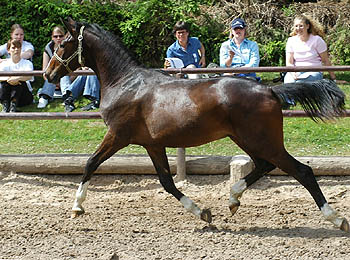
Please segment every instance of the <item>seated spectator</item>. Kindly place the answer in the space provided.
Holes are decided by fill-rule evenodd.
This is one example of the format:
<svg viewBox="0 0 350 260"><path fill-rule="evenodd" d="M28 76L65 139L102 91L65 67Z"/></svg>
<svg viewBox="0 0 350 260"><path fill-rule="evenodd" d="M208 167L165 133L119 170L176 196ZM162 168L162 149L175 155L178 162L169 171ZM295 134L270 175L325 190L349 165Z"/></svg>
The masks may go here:
<svg viewBox="0 0 350 260"><path fill-rule="evenodd" d="M197 37L189 37L189 27L186 23L182 21L178 21L175 25L173 29L173 33L177 40L172 45L168 47L167 52L167 58L178 58L183 61L183 66L187 68L198 68L206 66L205 53L205 49L201 42L199 41ZM188 78L201 78L200 74L188 74ZM164 67L167 68L171 66L169 60L165 60Z"/></svg>
<svg viewBox="0 0 350 260"><path fill-rule="evenodd" d="M327 45L323 39L325 35L323 31L323 27L310 18L304 15L295 16L293 27L293 31L287 41L286 48L286 66L332 66L328 56ZM287 83L303 81L311 81L318 80L323 78L323 72L287 72L284 78L284 83ZM331 79L335 80L336 78L334 72L329 72Z"/></svg>
<svg viewBox="0 0 350 260"><path fill-rule="evenodd" d="M23 27L19 24L14 24L11 26L10 35L10 39L13 40L18 40L21 44L21 51L20 56L22 59L26 59L32 61L32 58L34 54L34 46L29 42L24 40L24 31ZM9 52L8 51L8 42L0 46L0 57L4 57L6 59L0 59L0 64L3 62L7 62L7 61L11 56ZM32 96L32 92L31 81L35 81L34 80L33 76L30 81L26 81L27 86L30 93L28 93L27 94L29 98L29 94Z"/></svg>
<svg viewBox="0 0 350 260"><path fill-rule="evenodd" d="M2 112L17 112L17 107L19 107L31 104L33 101L33 96L31 92L32 90L28 88L26 81L33 80L33 76L4 76L0 78L1 83L0 86L0 99L2 106ZM7 51L10 55L10 58L5 60L0 63L0 71L33 71L33 65L31 61L21 58L21 42L15 39L9 41L7 45Z"/></svg>
<svg viewBox="0 0 350 260"><path fill-rule="evenodd" d="M230 34L230 39L222 43L220 50L220 66L229 68L230 67L258 67L260 62L259 49L257 43L253 41L247 40L247 26L244 20L240 18L237 18L232 21L231 25ZM260 77L257 77L255 72L251 73L238 73L233 75L243 77L248 77L253 78L260 81Z"/></svg>
<svg viewBox="0 0 350 260"><path fill-rule="evenodd" d="M34 54L34 46L29 42L24 40L24 30L22 26L18 24L13 24L11 28L10 39L12 40L14 39L19 40L22 46L21 53L21 58L31 60ZM10 58L10 55L7 49L7 43L6 43L0 46L0 57L5 56L6 59ZM0 59L0 62L5 61L2 59Z"/></svg>
<svg viewBox="0 0 350 260"><path fill-rule="evenodd" d="M60 26L56 26L52 31L51 40L45 47L43 54L42 70L45 70L55 50L62 42L65 38L65 33L64 29ZM43 86L38 92L39 100L37 108L45 108L49 102L49 100L53 99L56 87L56 85L48 82L46 79ZM60 79L59 87L64 90L68 88L71 82L69 76L65 76Z"/></svg>
<svg viewBox="0 0 350 260"><path fill-rule="evenodd" d="M81 95L90 100L91 102L81 109L86 111L95 109L99 108L100 100L100 85L98 79L96 75L80 75L73 81L67 89L62 91L65 109L65 112L72 112L75 108L74 101ZM90 69L88 68L81 68L84 69Z"/></svg>

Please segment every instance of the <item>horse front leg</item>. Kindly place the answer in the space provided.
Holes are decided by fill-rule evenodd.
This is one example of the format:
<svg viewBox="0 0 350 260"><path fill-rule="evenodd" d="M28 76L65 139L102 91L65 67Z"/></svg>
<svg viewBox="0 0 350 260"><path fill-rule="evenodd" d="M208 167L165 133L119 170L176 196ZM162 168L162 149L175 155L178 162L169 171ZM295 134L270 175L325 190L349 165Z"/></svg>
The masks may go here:
<svg viewBox="0 0 350 260"><path fill-rule="evenodd" d="M255 164L255 169L254 169L246 176L233 185L230 190L229 207L232 215L234 215L238 209L240 205L240 203L239 199L247 188L276 167L270 163L264 160L257 158L252 157L253 160Z"/></svg>
<svg viewBox="0 0 350 260"><path fill-rule="evenodd" d="M166 152L165 147L145 147L151 159L159 177L161 184L166 191L174 196L178 200L181 202L185 209L201 219L202 220L208 223L212 223L212 217L211 213L209 209L205 209L203 210L198 207L191 199L186 196L176 188L175 184L171 175L170 169L167 156L166 157Z"/></svg>
<svg viewBox="0 0 350 260"><path fill-rule="evenodd" d="M73 203L71 218L75 218L81 215L85 212L81 204L86 200L88 186L90 182L92 176L94 172L98 167L102 163L109 158L119 150L129 145L125 143L121 143L119 139L109 130L106 134L102 142L98 148L92 156L88 160L86 164L84 174L75 196L75 199Z"/></svg>

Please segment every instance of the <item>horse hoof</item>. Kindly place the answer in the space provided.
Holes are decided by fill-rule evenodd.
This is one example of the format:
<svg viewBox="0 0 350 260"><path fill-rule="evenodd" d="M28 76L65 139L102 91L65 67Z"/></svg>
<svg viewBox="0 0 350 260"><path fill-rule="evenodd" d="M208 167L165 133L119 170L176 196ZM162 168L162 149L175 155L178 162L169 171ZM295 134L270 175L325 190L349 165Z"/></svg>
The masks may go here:
<svg viewBox="0 0 350 260"><path fill-rule="evenodd" d="M346 232L350 232L350 229L348 221L344 218L340 227L341 230Z"/></svg>
<svg viewBox="0 0 350 260"><path fill-rule="evenodd" d="M84 211L72 211L71 217L72 219L76 218L81 215L84 214Z"/></svg>
<svg viewBox="0 0 350 260"><path fill-rule="evenodd" d="M240 205L241 204L232 204L234 205L230 205L229 208L232 215L233 216L237 211Z"/></svg>
<svg viewBox="0 0 350 260"><path fill-rule="evenodd" d="M211 211L208 209L204 209L201 214L201 219L206 222L210 224L212 222L212 218Z"/></svg>

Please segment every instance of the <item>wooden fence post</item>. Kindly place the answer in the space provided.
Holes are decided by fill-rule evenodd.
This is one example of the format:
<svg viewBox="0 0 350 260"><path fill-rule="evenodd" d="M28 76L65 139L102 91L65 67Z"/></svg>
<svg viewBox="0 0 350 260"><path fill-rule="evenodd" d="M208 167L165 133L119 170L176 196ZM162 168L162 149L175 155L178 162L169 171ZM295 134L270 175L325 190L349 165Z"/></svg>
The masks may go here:
<svg viewBox="0 0 350 260"><path fill-rule="evenodd" d="M186 163L185 148L177 148L177 162L176 179L177 181L181 181L186 179Z"/></svg>
<svg viewBox="0 0 350 260"><path fill-rule="evenodd" d="M186 161L185 152L185 148L177 148L177 164L176 177L176 181L181 181L186 179ZM184 74L180 72L181 73L176 73L175 77L178 78L184 78Z"/></svg>

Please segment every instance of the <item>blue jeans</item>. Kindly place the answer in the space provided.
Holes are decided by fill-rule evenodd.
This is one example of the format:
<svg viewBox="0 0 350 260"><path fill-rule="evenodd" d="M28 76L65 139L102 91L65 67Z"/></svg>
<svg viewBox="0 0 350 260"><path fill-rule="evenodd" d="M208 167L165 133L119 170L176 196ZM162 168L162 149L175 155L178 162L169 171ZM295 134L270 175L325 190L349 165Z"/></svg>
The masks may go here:
<svg viewBox="0 0 350 260"><path fill-rule="evenodd" d="M43 86L38 92L39 97L40 95L44 94L48 96L52 99L53 97L56 86L55 84L49 83L46 79ZM71 84L69 76L65 76L60 79L60 87L62 94L67 91L66 90L70 85Z"/></svg>
<svg viewBox="0 0 350 260"><path fill-rule="evenodd" d="M321 72L296 72L297 76L298 79L296 81L294 78L291 73L292 72L287 72L284 78L284 83L292 83L306 81L312 81L321 80L323 77L323 73Z"/></svg>
<svg viewBox="0 0 350 260"><path fill-rule="evenodd" d="M256 73L252 72L253 73L243 73L235 74L235 76L240 77L246 77L255 78L259 83L261 80L261 78L256 76Z"/></svg>
<svg viewBox="0 0 350 260"><path fill-rule="evenodd" d="M81 75L74 80L66 90L62 91L63 96L65 94L67 90L71 92L74 100L78 98L81 95L85 96L83 97L90 96L98 100L100 99L100 85L97 76L93 75L87 75L89 76Z"/></svg>

